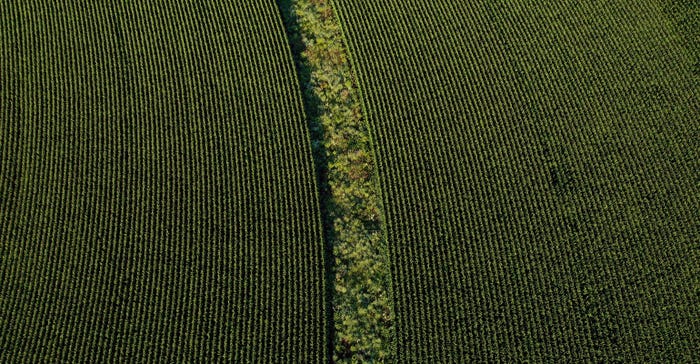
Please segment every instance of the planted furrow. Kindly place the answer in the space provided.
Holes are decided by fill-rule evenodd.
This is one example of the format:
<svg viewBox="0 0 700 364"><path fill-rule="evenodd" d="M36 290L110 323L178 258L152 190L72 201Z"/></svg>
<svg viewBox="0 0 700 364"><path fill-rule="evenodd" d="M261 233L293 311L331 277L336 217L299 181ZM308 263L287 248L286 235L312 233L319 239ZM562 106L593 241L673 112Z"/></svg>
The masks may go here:
<svg viewBox="0 0 700 364"><path fill-rule="evenodd" d="M324 290L324 249L313 166L301 96L281 20L275 2L211 5L197 1L178 3L148 2L100 5L27 1L0 4L0 194L0 361L117 361L150 362L156 361L319 362L327 360Z"/></svg>
<svg viewBox="0 0 700 364"><path fill-rule="evenodd" d="M698 174L698 86L692 38L692 10L679 11L681 1L665 7L654 1L631 2L626 0L545 3L532 1L439 1L435 2L334 0L358 77L376 155L386 219L386 237L391 260L396 320L397 362L532 361L615 361L698 360L692 348L697 336L698 301L692 292L698 281L700 256L694 246L700 232ZM677 17L675 29L662 10Z"/></svg>

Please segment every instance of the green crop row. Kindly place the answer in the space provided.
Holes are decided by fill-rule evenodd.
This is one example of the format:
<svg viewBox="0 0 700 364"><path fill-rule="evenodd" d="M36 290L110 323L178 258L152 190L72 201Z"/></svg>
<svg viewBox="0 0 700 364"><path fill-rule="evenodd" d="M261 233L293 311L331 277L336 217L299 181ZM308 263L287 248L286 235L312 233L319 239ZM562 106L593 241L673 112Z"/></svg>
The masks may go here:
<svg viewBox="0 0 700 364"><path fill-rule="evenodd" d="M220 362L305 363L336 362L459 363L470 362L700 362L700 151L699 4L688 0L431 0L273 0L212 3L198 0L89 3L77 1L11 0L0 2L0 362Z"/></svg>
<svg viewBox="0 0 700 364"><path fill-rule="evenodd" d="M96 2L24 0L0 2L0 242L0 362L325 362L328 357L322 228L314 169L302 99L281 17L274 1L212 3L199 1Z"/></svg>
<svg viewBox="0 0 700 364"><path fill-rule="evenodd" d="M519 362L698 361L700 251L696 248L700 231L700 103L696 61L657 1L482 1L334 0L356 70L374 146L385 214L386 238L391 260L395 319L397 362Z"/></svg>

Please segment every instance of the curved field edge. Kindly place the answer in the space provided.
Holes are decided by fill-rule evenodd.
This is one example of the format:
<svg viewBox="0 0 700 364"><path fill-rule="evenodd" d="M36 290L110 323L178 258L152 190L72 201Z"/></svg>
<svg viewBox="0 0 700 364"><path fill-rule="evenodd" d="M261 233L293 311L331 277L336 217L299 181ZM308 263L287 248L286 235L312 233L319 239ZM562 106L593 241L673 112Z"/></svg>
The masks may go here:
<svg viewBox="0 0 700 364"><path fill-rule="evenodd" d="M0 340L0 362L278 362L327 363L322 227L306 118L282 22L274 0L221 5L186 0L178 2L116 2L109 6L70 1L12 1L0 3L0 242Z"/></svg>
<svg viewBox="0 0 700 364"><path fill-rule="evenodd" d="M523 361L606 360L657 361L665 357L685 361L698 360L691 346L697 335L697 248L699 194L697 182L697 89L687 78L690 64L664 24L659 24L656 3L623 1L542 3L534 1L439 1L435 2L334 0L350 33L345 32L352 54L362 58L356 70L369 112L365 114L378 145L383 190L394 286L398 361L405 362Z"/></svg>
<svg viewBox="0 0 700 364"><path fill-rule="evenodd" d="M359 92L339 22L329 1L321 0L288 0L279 2L287 27L305 97L305 106L309 117L323 206L325 235L334 257L332 270L334 283L333 302L334 321L333 362L382 362L392 360L394 335L390 269L382 227L382 208L372 144L363 115Z"/></svg>

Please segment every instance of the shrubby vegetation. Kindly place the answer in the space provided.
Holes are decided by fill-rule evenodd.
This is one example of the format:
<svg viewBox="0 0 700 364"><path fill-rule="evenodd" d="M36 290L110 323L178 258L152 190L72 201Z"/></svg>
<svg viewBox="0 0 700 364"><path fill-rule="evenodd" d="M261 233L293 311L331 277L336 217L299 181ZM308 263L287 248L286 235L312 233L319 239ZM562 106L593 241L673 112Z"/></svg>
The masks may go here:
<svg viewBox="0 0 700 364"><path fill-rule="evenodd" d="M391 305L389 264L381 227L382 217L376 171L371 150L371 143L362 111L357 89L339 23L328 0L297 0L281 2L306 97L307 111L311 120L317 169L321 176L322 196L327 238L332 246L334 290L333 304L335 333L333 341L334 360L338 362L358 362L385 361L391 359L393 334L393 315Z"/></svg>

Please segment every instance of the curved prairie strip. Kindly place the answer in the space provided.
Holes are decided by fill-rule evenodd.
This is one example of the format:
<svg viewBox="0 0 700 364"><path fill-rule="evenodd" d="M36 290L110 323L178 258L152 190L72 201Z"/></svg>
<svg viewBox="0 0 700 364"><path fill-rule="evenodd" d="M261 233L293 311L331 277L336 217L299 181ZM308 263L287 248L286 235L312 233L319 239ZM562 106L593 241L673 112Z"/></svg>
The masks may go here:
<svg viewBox="0 0 700 364"><path fill-rule="evenodd" d="M258 362L327 363L322 229L312 159L302 100L281 18L274 1L173 1L99 2L22 0L0 2L0 243L0 362Z"/></svg>
<svg viewBox="0 0 700 364"><path fill-rule="evenodd" d="M307 112L311 119L312 134L318 171L321 176L322 197L326 219L327 238L332 246L334 259L333 272L335 284L333 298L334 326L333 345L335 362L360 362L391 361L394 336L390 270L382 228L379 190L370 136L362 112L359 95L340 26L328 0L295 0L279 2L287 21L288 32L296 54L302 83L306 96Z"/></svg>

